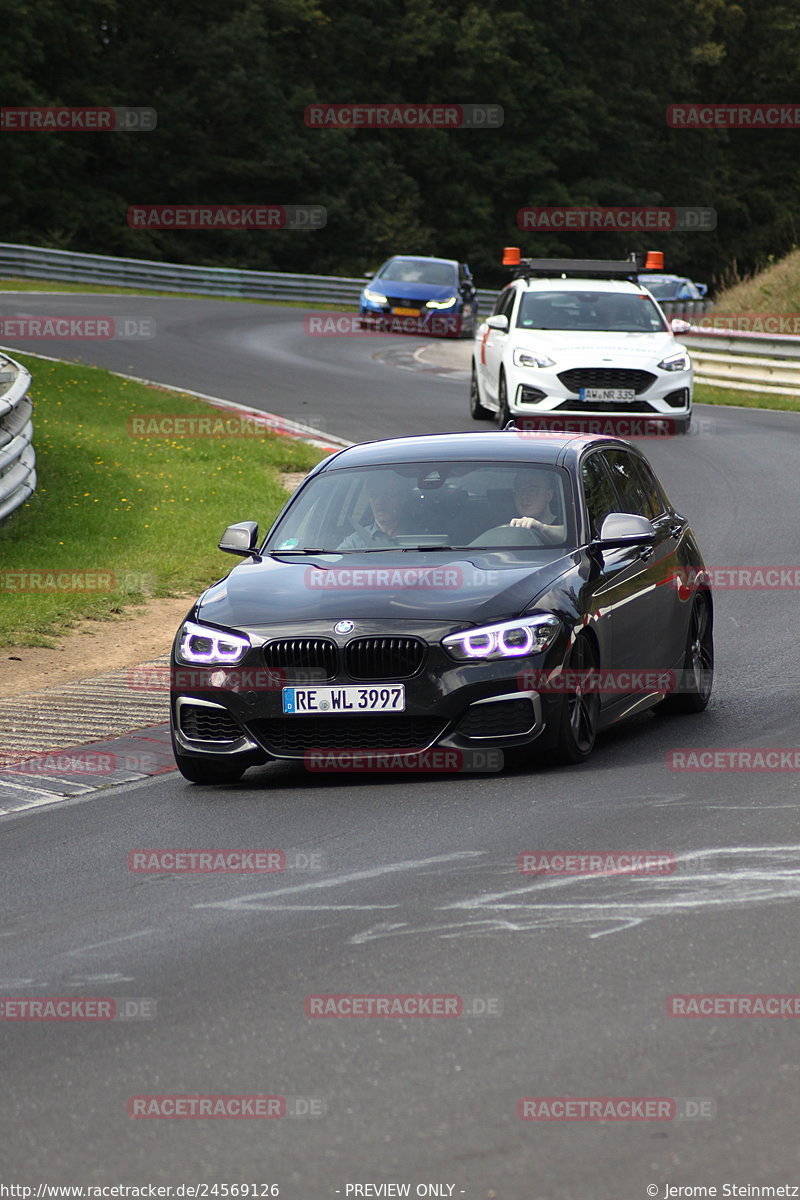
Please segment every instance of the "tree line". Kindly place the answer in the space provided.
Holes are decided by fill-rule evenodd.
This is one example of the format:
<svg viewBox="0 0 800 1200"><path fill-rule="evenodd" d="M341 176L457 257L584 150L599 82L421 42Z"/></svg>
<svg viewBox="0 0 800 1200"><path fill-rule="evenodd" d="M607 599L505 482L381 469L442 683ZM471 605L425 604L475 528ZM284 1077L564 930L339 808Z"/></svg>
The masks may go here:
<svg viewBox="0 0 800 1200"><path fill-rule="evenodd" d="M0 94L3 106L104 105L153 107L158 125L152 132L74 133L3 132L0 142L0 240L176 262L351 275L371 269L392 252L436 254L468 261L480 285L495 286L503 280L498 258L503 244L519 244L525 254L615 258L653 245L665 251L667 269L713 283L754 270L797 243L795 216L800 198L800 128L696 129L669 126L667 108L678 103L800 102L800 7L783 0L510 0L225 0L141 0L135 5L118 0L0 0L6 51L0 60ZM245 232L132 228L125 219L131 205L202 203L321 204L328 212L324 229ZM696 232L520 231L516 213L525 206L703 206L716 210L716 229ZM490 128L356 129L313 128L304 119L308 105L357 103L480 103L503 106L503 124Z"/></svg>

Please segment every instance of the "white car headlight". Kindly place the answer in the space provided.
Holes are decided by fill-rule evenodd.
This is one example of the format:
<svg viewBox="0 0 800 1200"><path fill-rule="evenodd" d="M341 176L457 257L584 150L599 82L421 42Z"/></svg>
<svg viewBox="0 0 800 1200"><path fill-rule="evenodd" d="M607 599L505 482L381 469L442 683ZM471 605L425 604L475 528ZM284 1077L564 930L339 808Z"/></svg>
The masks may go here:
<svg viewBox="0 0 800 1200"><path fill-rule="evenodd" d="M666 371L682 371L688 369L690 364L690 357L684 352L680 352L664 359L657 364L659 368Z"/></svg>
<svg viewBox="0 0 800 1200"><path fill-rule="evenodd" d="M250 647L250 641L246 636L230 633L225 633L187 620L182 627L179 646L176 656L182 663L205 664L231 664L239 662Z"/></svg>
<svg viewBox="0 0 800 1200"><path fill-rule="evenodd" d="M388 302L386 296L378 292L366 287L363 294L366 300L372 303L385 304Z"/></svg>
<svg viewBox="0 0 800 1200"><path fill-rule="evenodd" d="M513 352L513 364L518 367L539 368L543 368L550 367L555 365L556 361L543 354L534 352L524 348L516 347Z"/></svg>
<svg viewBox="0 0 800 1200"><path fill-rule="evenodd" d="M454 296L444 300L430 300L426 303L426 307L428 308L441 310L453 307L457 302L457 297Z"/></svg>
<svg viewBox="0 0 800 1200"><path fill-rule="evenodd" d="M549 648L557 636L560 626L559 619L551 615L537 615L468 630L445 637L441 643L451 656L459 660L478 660L516 658L540 653Z"/></svg>

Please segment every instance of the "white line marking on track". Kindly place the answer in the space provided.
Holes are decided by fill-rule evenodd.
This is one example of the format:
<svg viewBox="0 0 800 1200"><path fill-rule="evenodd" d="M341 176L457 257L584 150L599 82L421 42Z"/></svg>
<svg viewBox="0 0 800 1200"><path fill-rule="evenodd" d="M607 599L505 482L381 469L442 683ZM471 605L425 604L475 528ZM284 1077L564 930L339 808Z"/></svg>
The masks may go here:
<svg viewBox="0 0 800 1200"><path fill-rule="evenodd" d="M407 871L411 871L430 866L480 857L483 852L477 851L463 851L452 854L437 856L420 860L404 861L370 869L354 872L331 879L319 880L294 886L276 889L270 892L252 893L222 901L203 903L193 906L199 908L255 909L272 907L270 902L278 897L334 887Z"/></svg>

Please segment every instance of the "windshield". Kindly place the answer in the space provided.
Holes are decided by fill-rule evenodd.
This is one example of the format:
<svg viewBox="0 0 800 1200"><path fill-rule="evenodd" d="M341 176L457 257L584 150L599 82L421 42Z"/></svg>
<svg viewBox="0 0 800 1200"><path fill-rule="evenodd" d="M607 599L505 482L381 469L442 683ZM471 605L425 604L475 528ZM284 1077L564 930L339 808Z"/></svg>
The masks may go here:
<svg viewBox="0 0 800 1200"><path fill-rule="evenodd" d="M456 285L456 269L454 265L444 262L433 262L423 259L396 259L391 261L382 268L378 276L381 280L408 283L418 283L441 286Z"/></svg>
<svg viewBox="0 0 800 1200"><path fill-rule="evenodd" d="M676 291L676 281L668 280L644 279L643 284L652 295L658 299L667 299L672 297Z"/></svg>
<svg viewBox="0 0 800 1200"><path fill-rule="evenodd" d="M567 473L561 469L532 463L454 462L401 464L364 468L336 469L324 472L308 482L272 533L265 548L267 553L379 553L388 551L468 549L472 547L530 549L549 547L565 548L575 546L575 523Z"/></svg>
<svg viewBox="0 0 800 1200"><path fill-rule="evenodd" d="M584 331L608 331L650 333L664 331L667 327L650 297L640 293L624 293L568 290L550 291L536 291L523 293L517 320L517 327L525 329Z"/></svg>

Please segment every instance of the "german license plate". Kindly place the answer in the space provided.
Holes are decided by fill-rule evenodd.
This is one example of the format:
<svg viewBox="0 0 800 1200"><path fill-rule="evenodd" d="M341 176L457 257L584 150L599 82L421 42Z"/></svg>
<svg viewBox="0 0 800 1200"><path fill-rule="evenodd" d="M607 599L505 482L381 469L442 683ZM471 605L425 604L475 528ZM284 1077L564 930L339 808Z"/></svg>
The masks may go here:
<svg viewBox="0 0 800 1200"><path fill-rule="evenodd" d="M302 714L325 715L343 713L403 712L405 708L405 689L403 684L377 684L370 686L345 686L283 687L282 692L284 714Z"/></svg>
<svg viewBox="0 0 800 1200"><path fill-rule="evenodd" d="M417 317L420 315L420 310L415 308L406 308L398 307L392 309L392 314L400 316Z"/></svg>
<svg viewBox="0 0 800 1200"><path fill-rule="evenodd" d="M604 401L619 402L630 402L635 400L635 390L626 388L580 388L580 399L590 402Z"/></svg>

